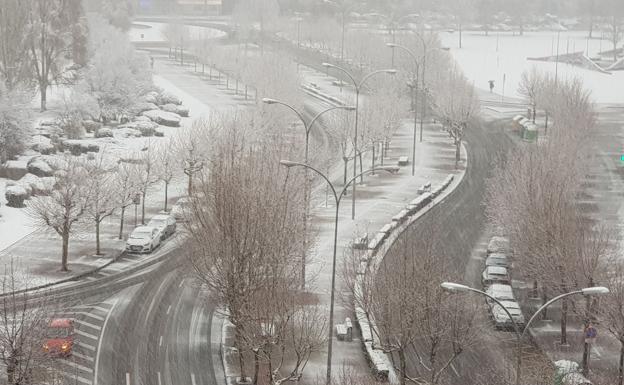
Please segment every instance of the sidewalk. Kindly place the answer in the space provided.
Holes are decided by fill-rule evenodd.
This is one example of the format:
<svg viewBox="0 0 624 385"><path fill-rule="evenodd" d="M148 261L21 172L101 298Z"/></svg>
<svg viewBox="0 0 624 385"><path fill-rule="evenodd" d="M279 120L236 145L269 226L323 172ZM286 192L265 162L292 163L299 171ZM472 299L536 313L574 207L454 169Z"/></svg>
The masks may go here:
<svg viewBox="0 0 624 385"><path fill-rule="evenodd" d="M402 167L396 176L385 173L365 177L364 184L358 185L356 205L356 219L351 221L351 196L345 196L341 204L338 228L338 237L336 298L340 298L342 294L346 294L340 273L342 257L348 252L350 243L358 236L366 232L372 236L395 215L417 196L417 189L426 182L431 182L434 186L441 183L449 174L460 174L465 164L466 154L462 151L462 162L459 170L454 170L455 149L448 135L438 125L426 124L422 143L417 143L416 152L416 169L415 176L411 177L411 164ZM330 297L335 205L331 197L326 208L324 201L311 211L311 222L317 232L316 246L311 252L312 263L308 268L309 276L317 278L310 289L317 295L321 304L329 306ZM359 334L355 333L354 342L345 342L334 339L333 345L332 374L338 375L344 365L362 373L368 373L370 369L364 358ZM408 156L411 162L413 126L411 119L406 119L393 137L384 164L396 166L399 156ZM330 83L334 79L314 71L303 70L304 83L314 82L324 93L344 100L352 96L351 88L345 87L341 90ZM325 376L327 355L326 351L313 356L310 361L303 380L309 383ZM337 300L335 304L335 324L343 323L346 317L354 319L354 315ZM336 182L342 183L342 175L339 171L338 175L332 176ZM364 165L370 164L370 160L364 159Z"/></svg>

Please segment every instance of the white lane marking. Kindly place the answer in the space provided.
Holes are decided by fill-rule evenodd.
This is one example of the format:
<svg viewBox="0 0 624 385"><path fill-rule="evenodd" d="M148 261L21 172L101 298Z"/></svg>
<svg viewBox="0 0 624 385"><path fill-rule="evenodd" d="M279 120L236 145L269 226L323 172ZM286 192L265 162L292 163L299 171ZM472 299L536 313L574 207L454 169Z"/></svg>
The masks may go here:
<svg viewBox="0 0 624 385"><path fill-rule="evenodd" d="M130 374L128 373L126 373L126 385L130 385Z"/></svg>
<svg viewBox="0 0 624 385"><path fill-rule="evenodd" d="M60 362L64 363L64 364L80 370L83 371L90 373L93 373L93 369L92 369L76 363L72 361L70 361L66 359L61 359Z"/></svg>
<svg viewBox="0 0 624 385"><path fill-rule="evenodd" d="M95 352L96 348L93 346L85 343L81 341L79 341L78 340L77 345L81 347Z"/></svg>
<svg viewBox="0 0 624 385"><path fill-rule="evenodd" d="M72 355L85 360L92 362L94 361L94 358L89 356L84 355L73 350Z"/></svg>
<svg viewBox="0 0 624 385"><path fill-rule="evenodd" d="M79 324L82 325L98 330L98 331L101 330L101 326L95 325L91 323L82 320L76 319L74 321Z"/></svg>
<svg viewBox="0 0 624 385"><path fill-rule="evenodd" d="M171 305L169 305L167 310L166 312L167 316L169 314L171 309Z"/></svg>
<svg viewBox="0 0 624 385"><path fill-rule="evenodd" d="M185 279L182 279L179 285L179 289L180 288L184 285Z"/></svg>
<svg viewBox="0 0 624 385"><path fill-rule="evenodd" d="M86 312L82 311L67 311L60 314L75 315L73 316L80 315L87 317L89 317L95 319L99 321L104 321L104 317L91 313Z"/></svg>
<svg viewBox="0 0 624 385"><path fill-rule="evenodd" d="M163 338L163 337L161 334L159 341L159 347L162 346Z"/></svg>
<svg viewBox="0 0 624 385"><path fill-rule="evenodd" d="M73 380L77 381L78 382L90 385L93 383L89 380L80 376L78 376L74 373L60 371L61 374L69 379L71 379L73 384Z"/></svg>
<svg viewBox="0 0 624 385"><path fill-rule="evenodd" d="M97 341L98 340L98 336L92 335L94 334L87 333L78 329L75 329L75 333L81 336L92 339Z"/></svg>
<svg viewBox="0 0 624 385"><path fill-rule="evenodd" d="M75 305L77 306L73 306L73 308L82 309L90 309L99 310L107 314L110 308L105 308L100 306L94 305Z"/></svg>
<svg viewBox="0 0 624 385"><path fill-rule="evenodd" d="M93 385L97 385L98 379L98 373L99 361L101 349L103 338L99 338L94 368L94 381ZM103 324L102 329L100 333L101 337L103 337L104 332L110 317L117 303L118 299L116 299L111 306L110 310L107 314ZM129 385L129 375L127 372L126 377L128 385Z"/></svg>
<svg viewBox="0 0 624 385"><path fill-rule="evenodd" d="M98 278L92 275L90 275L85 278L85 279L89 281L93 281L98 279Z"/></svg>
<svg viewBox="0 0 624 385"><path fill-rule="evenodd" d="M194 373L191 373L191 375L192 385L196 385L196 383Z"/></svg>
<svg viewBox="0 0 624 385"><path fill-rule="evenodd" d="M161 373L159 372L157 372L158 384L158 385L162 385L161 378Z"/></svg>

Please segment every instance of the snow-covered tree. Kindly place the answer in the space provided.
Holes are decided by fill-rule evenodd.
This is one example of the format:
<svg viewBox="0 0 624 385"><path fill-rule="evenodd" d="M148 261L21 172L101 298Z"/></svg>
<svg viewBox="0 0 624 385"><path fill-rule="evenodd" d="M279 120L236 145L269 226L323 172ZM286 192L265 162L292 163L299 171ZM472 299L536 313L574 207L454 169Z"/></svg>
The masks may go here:
<svg viewBox="0 0 624 385"><path fill-rule="evenodd" d="M68 271L68 254L70 237L76 229L76 225L82 220L89 205L89 192L84 182L88 176L85 167L81 161L67 154L56 163L57 169L54 175L55 180L54 189L49 196L42 196L31 199L27 209L29 214L39 226L53 230L62 238L61 271Z"/></svg>
<svg viewBox="0 0 624 385"><path fill-rule="evenodd" d="M139 171L138 165L120 161L117 166L114 172L115 177L112 182L114 194L115 206L120 209L120 214L119 239L123 238L124 223L125 217L125 211L127 207L133 204L133 200L139 192L136 177Z"/></svg>
<svg viewBox="0 0 624 385"><path fill-rule="evenodd" d="M26 44L26 25L28 18L28 7L23 7L23 0L5 0L0 3L0 80L5 84L8 89L13 89L20 84L28 83L31 70L30 56Z"/></svg>
<svg viewBox="0 0 624 385"><path fill-rule="evenodd" d="M95 227L96 243L96 255L101 255L100 244L100 226L103 220L112 215L117 207L117 202L115 199L115 194L114 175L110 166L105 163L105 153L101 152L94 159L85 161L85 169L87 173L87 177L84 182L88 193L88 200L89 204L85 212L85 218Z"/></svg>
<svg viewBox="0 0 624 385"><path fill-rule="evenodd" d="M78 31L74 29L82 16L82 2L78 0L33 0L20 2L20 6L25 7L28 11L28 19L26 33L26 46L29 51L33 75L38 85L38 90L40 94L41 106L42 111L46 111L47 91L50 85L62 75L68 62L66 58L67 52L71 52L73 48L79 49L79 45L74 45L74 38Z"/></svg>
<svg viewBox="0 0 624 385"><path fill-rule="evenodd" d="M9 92L2 82L0 82L0 165L17 155L24 149L26 141L28 138L28 133L26 121L26 103L22 102L23 96L15 91Z"/></svg>
<svg viewBox="0 0 624 385"><path fill-rule="evenodd" d="M103 0L101 11L110 24L124 31L129 30L132 23L133 8L129 0Z"/></svg>
<svg viewBox="0 0 624 385"><path fill-rule="evenodd" d="M105 22L93 19L91 24L90 47L91 59L85 72L83 81L78 86L79 90L90 95L98 103L100 120L105 121L113 119L122 114L127 114L140 99L141 95L145 94L152 86L151 73L147 57L138 53L130 43L126 34L117 28Z"/></svg>

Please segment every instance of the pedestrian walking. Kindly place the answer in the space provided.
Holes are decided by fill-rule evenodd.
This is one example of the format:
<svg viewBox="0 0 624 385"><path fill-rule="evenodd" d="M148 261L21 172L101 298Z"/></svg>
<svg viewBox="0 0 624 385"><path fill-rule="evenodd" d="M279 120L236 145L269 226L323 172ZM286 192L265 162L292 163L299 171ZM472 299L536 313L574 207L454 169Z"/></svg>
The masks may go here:
<svg viewBox="0 0 624 385"><path fill-rule="evenodd" d="M490 80L488 82L489 84L489 88L491 93L493 92L494 84L494 80Z"/></svg>
<svg viewBox="0 0 624 385"><path fill-rule="evenodd" d="M155 69L154 68L154 61L155 61L153 56L150 56L150 62L151 70Z"/></svg>

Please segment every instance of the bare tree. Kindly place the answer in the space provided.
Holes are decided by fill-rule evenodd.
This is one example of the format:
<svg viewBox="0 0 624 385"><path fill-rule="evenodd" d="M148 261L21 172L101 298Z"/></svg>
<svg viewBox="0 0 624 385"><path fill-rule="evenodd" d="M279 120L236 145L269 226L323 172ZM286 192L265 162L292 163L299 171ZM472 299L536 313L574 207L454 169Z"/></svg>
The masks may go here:
<svg viewBox="0 0 624 385"><path fill-rule="evenodd" d="M95 225L96 245L96 255L101 255L100 242L100 226L103 220L112 215L118 206L115 197L115 193L114 177L112 168L105 163L105 157L103 151L92 160L87 160L84 164L87 178L84 182L88 195L88 205L85 214L85 218Z"/></svg>
<svg viewBox="0 0 624 385"><path fill-rule="evenodd" d="M75 18L81 16L82 2L77 0L34 0L26 2L21 2L20 6L27 7L29 16L27 26L26 37L27 41L26 45L30 52L30 58L34 76L38 84L41 101L41 110L46 111L47 89L63 72L65 53L71 48L73 27L79 20Z"/></svg>
<svg viewBox="0 0 624 385"><path fill-rule="evenodd" d="M66 154L58 163L55 175L55 187L49 196L41 196L32 199L27 209L29 214L38 225L52 229L62 238L61 271L68 271L68 253L70 236L75 230L75 225L84 218L85 213L89 206L88 191L82 182L88 177L82 162Z"/></svg>
<svg viewBox="0 0 624 385"><path fill-rule="evenodd" d="M136 187L141 196L141 224L145 225L145 200L149 190L159 179L158 171L157 154L154 143L153 145L151 141L148 141L143 149L137 154L135 163L137 166L135 175L136 181L135 187Z"/></svg>
<svg viewBox="0 0 624 385"><path fill-rule="evenodd" d="M25 39L26 24L28 19L28 7L23 6L23 1L17 0L5 0L0 5L0 77L10 91L20 84L28 83L31 64L29 61L29 54Z"/></svg>
<svg viewBox="0 0 624 385"><path fill-rule="evenodd" d="M537 106L537 102L541 97L540 93L544 85L544 78L536 67L532 67L530 71L523 71L518 88L518 93L525 98L532 108L532 120L535 124Z"/></svg>
<svg viewBox="0 0 624 385"><path fill-rule="evenodd" d="M168 145L160 145L156 150L156 163L158 179L164 183L165 190L164 191L164 206L163 210L167 212L168 204L168 196L169 186L177 175L176 173L178 164L176 161L175 154Z"/></svg>
<svg viewBox="0 0 624 385"><path fill-rule="evenodd" d="M198 193L191 196L191 207L188 213L190 244L189 256L197 276L211 291L217 301L228 309L229 319L236 328L236 344L238 348L242 377L246 376L243 356L247 346L245 338L251 332L248 328L254 318L257 295L271 288L277 291L276 282L281 282L285 272L296 274L300 266L296 257L300 255L303 236L301 217L303 208L301 187L303 174L294 172L279 165L279 159L289 157L288 148L277 135L268 137L255 126L253 117L237 115L206 120L203 132L211 140L210 147L201 149L207 155L209 172L201 172ZM289 275L289 282L301 282L295 275Z"/></svg>
<svg viewBox="0 0 624 385"><path fill-rule="evenodd" d="M463 75L456 65L452 65L447 72L444 77L439 78L432 93L433 98L430 102L434 111L441 121L445 130L446 130L454 141L456 148L456 160L455 164L457 168L460 158L460 153L464 132L471 121L479 111L479 103L475 93L474 88Z"/></svg>
<svg viewBox="0 0 624 385"><path fill-rule="evenodd" d="M126 208L132 204L134 199L139 192L137 185L137 177L139 170L138 165L120 161L115 171L115 177L112 183L114 194L115 206L120 209L119 239L123 239L125 212Z"/></svg>
<svg viewBox="0 0 624 385"><path fill-rule="evenodd" d="M618 373L617 384L620 385L624 384L624 267L621 261L615 259L611 261L611 273L607 281L607 285L610 290L610 295L606 296L601 302L599 309L599 317L604 323L608 331L617 339L620 344L620 354L618 364Z"/></svg>
<svg viewBox="0 0 624 385"><path fill-rule="evenodd" d="M3 274L0 278L0 283L2 291L0 295L0 360L4 367L9 385L29 384L42 379L47 373L47 367L50 363L50 357L42 350L42 343L45 339L51 309L45 302L35 301L31 296L30 292L23 290L28 283L27 277L17 271L12 261L10 265L5 265Z"/></svg>

